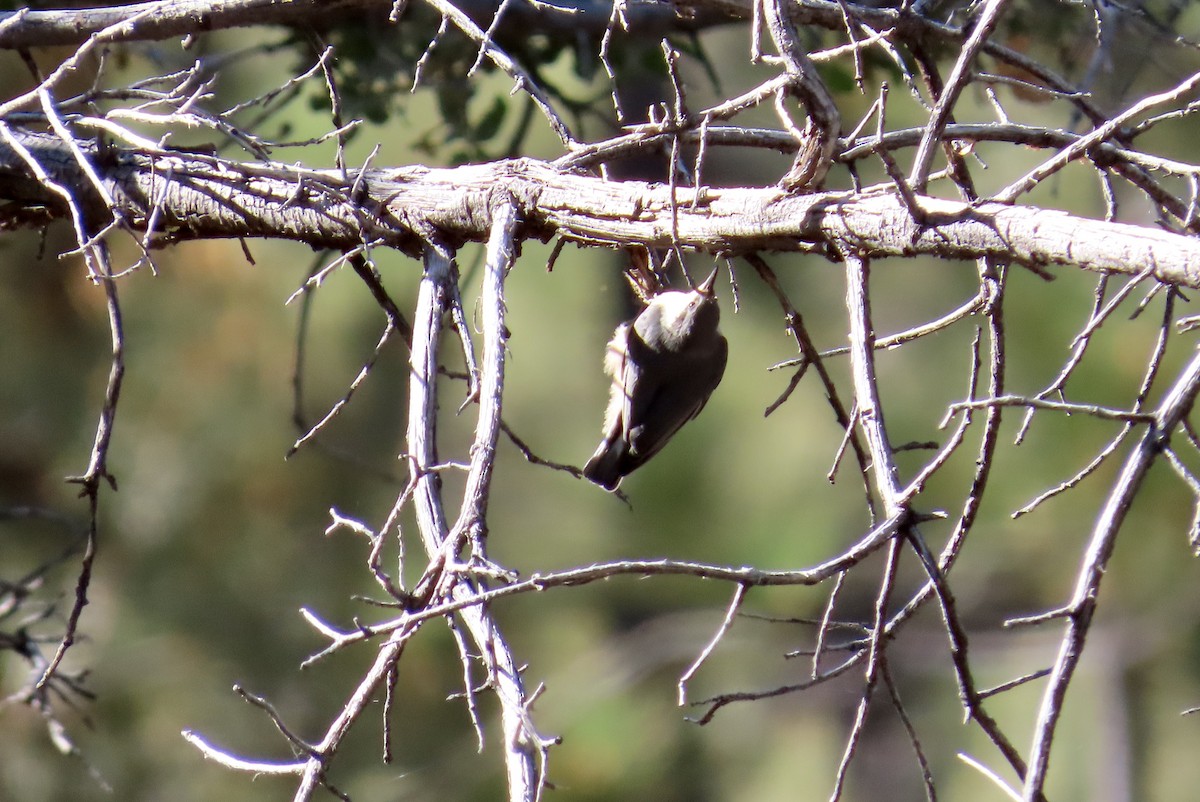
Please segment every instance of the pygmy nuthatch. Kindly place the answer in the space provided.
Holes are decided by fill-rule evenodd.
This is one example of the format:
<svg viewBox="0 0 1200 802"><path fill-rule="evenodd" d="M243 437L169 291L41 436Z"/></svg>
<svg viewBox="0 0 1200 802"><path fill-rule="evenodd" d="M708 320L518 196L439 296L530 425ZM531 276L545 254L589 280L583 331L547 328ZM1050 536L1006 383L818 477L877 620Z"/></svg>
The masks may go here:
<svg viewBox="0 0 1200 802"><path fill-rule="evenodd" d="M686 422L698 415L723 376L728 354L727 340L718 332L719 310L713 290L717 270L692 291L667 291L656 294L635 320L619 325L606 351L605 370L613 379L610 402L605 415L604 438L582 472L586 478L612 492L623 478L655 455Z"/></svg>

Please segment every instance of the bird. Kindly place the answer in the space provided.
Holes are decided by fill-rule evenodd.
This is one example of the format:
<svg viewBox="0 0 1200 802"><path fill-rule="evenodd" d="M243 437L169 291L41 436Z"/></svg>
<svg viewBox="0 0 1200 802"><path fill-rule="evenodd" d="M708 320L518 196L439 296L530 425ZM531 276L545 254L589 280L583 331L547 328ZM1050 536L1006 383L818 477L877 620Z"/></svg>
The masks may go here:
<svg viewBox="0 0 1200 802"><path fill-rule="evenodd" d="M691 291L666 290L654 295L635 319L619 325L607 347L604 363L606 372L612 379L611 394L604 421L602 440L583 470L584 477L611 492L615 490L623 478L657 454L684 424L698 415L723 377L728 355L728 342L719 331L719 309L713 289L718 270L714 271Z"/></svg>

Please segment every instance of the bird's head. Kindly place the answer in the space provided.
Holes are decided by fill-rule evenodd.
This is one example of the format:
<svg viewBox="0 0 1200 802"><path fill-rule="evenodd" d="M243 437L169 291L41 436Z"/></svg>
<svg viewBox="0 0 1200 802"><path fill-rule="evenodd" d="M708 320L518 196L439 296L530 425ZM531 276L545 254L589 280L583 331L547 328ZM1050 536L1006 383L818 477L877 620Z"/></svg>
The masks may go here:
<svg viewBox="0 0 1200 802"><path fill-rule="evenodd" d="M637 326L639 335L654 350L662 349L676 351L685 348L698 337L708 339L716 332L719 322L719 309L714 290L715 279L718 271L714 270L706 279L690 291L668 291L657 294L650 300L647 309L639 319L639 323L645 318L645 325Z"/></svg>

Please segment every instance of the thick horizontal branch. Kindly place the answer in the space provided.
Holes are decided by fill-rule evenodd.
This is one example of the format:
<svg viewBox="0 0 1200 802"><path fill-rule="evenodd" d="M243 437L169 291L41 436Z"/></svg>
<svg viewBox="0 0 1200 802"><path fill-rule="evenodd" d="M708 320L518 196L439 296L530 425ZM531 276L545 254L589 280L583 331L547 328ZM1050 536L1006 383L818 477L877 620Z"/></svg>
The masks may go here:
<svg viewBox="0 0 1200 802"><path fill-rule="evenodd" d="M155 1L88 8L9 11L0 12L0 50L81 44L92 35L106 30L109 41L154 41L223 29L268 25L319 28L366 15L385 19L394 8L394 0L180 0ZM607 0L576 0L556 7L537 4L513 4L505 12L498 34L504 36L507 28L524 36L534 31L575 33L581 30L602 35L612 16L612 4ZM694 9L686 15L678 13L672 5L655 2L631 2L625 14L635 35L658 37L672 31L692 30L731 20L731 14L744 13L744 9ZM500 5L499 0L459 0L454 4L486 27Z"/></svg>
<svg viewBox="0 0 1200 802"><path fill-rule="evenodd" d="M362 0L230 0L215 3L197 0L169 0L72 9L23 10L0 12L0 49L24 48L81 44L93 35L107 30L110 41L155 40L186 36L213 30L265 24L284 25L311 25L336 19L347 11L381 3Z"/></svg>
<svg viewBox="0 0 1200 802"><path fill-rule="evenodd" d="M238 163L201 154L84 148L116 208L108 213L72 155L57 139L29 134L20 140L54 182L75 189L76 202L100 218L113 216L139 233L154 219L153 243L161 245L181 240L228 237L282 238L306 242L316 248L347 249L374 242L415 253L430 239L453 245L488 238L495 192L514 199L523 225L517 237L547 239L555 235L580 243L612 247L678 245L695 251L733 255L755 251L850 250L877 257L925 255L953 259L991 258L1032 265L1075 265L1089 270L1152 276L1165 283L1200 288L1200 241L1154 228L1082 218L1058 211L992 203L970 204L921 196L915 211L887 186L865 191L789 195L776 188L678 188L673 205L669 187L632 181L616 182L560 171L541 161L522 159L444 169L413 167L350 172L305 169L280 164ZM0 145L0 226L31 225L67 213L61 196L38 182L22 156Z"/></svg>

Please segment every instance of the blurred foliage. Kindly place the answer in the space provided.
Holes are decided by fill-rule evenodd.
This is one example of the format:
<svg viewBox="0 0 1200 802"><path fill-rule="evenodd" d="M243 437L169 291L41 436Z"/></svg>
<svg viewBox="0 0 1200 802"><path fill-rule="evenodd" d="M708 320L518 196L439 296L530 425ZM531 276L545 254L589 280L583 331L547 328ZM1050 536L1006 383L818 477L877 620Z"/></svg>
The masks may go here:
<svg viewBox="0 0 1200 802"><path fill-rule="evenodd" d="M293 42L301 52L313 47L332 46L337 54L331 72L345 117L383 124L395 118L403 127L416 126L411 146L418 156L450 165L525 154L520 143L534 116L534 104L522 95L514 102L510 78L497 74L492 62L476 44L451 25L443 29L443 18L429 7L410 4L399 21L403 36L381 17L336 26L318 37L306 32L296 32ZM599 38L581 32L576 35L552 36L536 32L531 35L507 25L496 32L495 41L542 86L553 101L576 126L611 123L602 109L610 102L607 91L597 83ZM661 59L647 53L618 33L608 59L614 70L627 75L631 70L656 76L663 74ZM415 114L409 97L417 89L435 100L436 115ZM308 99L313 109L327 114L331 106L328 88L315 84Z"/></svg>
<svg viewBox="0 0 1200 802"><path fill-rule="evenodd" d="M374 649L351 650L301 672L297 665L324 644L296 612L302 606L343 627L379 614L351 597L374 592L365 572L367 544L342 531L325 537L329 507L378 525L400 486L407 353L394 341L344 415L292 460L292 376L301 301L283 304L321 257L289 243L250 242L251 265L237 243L204 241L157 254L158 276L143 270L122 281L129 363L111 463L121 491L103 495L101 552L72 667L89 667L97 701L62 710L84 758L57 754L37 713L13 703L0 708L0 798L49 801L283 799L288 782L235 774L206 762L178 734L193 728L220 745L268 760L291 757L267 719L229 692L234 682L269 698L297 733L315 738L352 689ZM795 355L772 296L741 266L737 314L728 287L721 290L731 354L727 377L703 415L625 486L631 507L567 475L532 466L503 445L489 516L492 557L526 574L621 557L668 557L774 568L805 566L834 553L862 531L861 490L852 463L827 480L841 435L811 374L773 416L762 412L786 387L789 371L767 369ZM508 600L495 607L532 684L547 683L533 713L542 730L565 738L551 755L555 797L573 800L779 800L827 794L858 695L858 677L763 703L731 706L701 729L675 703L675 681L719 625L731 589L711 582L625 579ZM1185 537L1190 518L1186 490L1163 469L1148 482L1123 536L1057 743L1050 794L1056 800L1099 800L1113 777L1127 779L1137 799L1191 800L1200 778L1194 752L1198 720L1177 715L1200 699L1200 592ZM0 370L0 507L35 504L81 522L86 511L63 478L85 467L109 361L102 292L87 282L66 229L0 236ZM1116 429L1076 417L1040 415L1021 447L1009 447L1020 416L1011 414L975 536L954 574L982 685L1002 682L1052 661L1058 628L1002 631L1002 619L1054 607L1069 593L1079 552L1117 464L1016 522L1010 513L1084 465ZM599 366L604 344L627 299L617 260L605 253L568 248L547 274L548 247L529 242L507 284L511 349L505 419L543 458L581 464L595 444L607 386ZM371 120L350 144L347 161L360 164L380 141L379 165L495 158L523 136L521 104L502 75L463 81L476 52L452 34L437 42L416 96L407 93L437 19L425 18L423 36L364 25L328 31L345 116ZM444 627L432 622L411 644L401 664L393 766L380 764L378 715L359 726L332 779L356 799L496 800L503 786L493 704L483 699L489 742L480 756L463 704L457 652ZM963 768L949 744L995 765L991 749L961 721L939 619L929 609L889 649L889 661L946 799L1000 798L976 772ZM1013 268L1007 300L1010 392L1034 392L1053 378L1087 315L1096 278L1063 268L1052 282ZM339 398L380 335L383 317L354 275L341 271L313 294L304 366L303 418L314 421ZM973 332L968 324L879 357L889 427L895 442L930 440L946 403L961 397ZM782 655L811 641L811 627L744 618L692 685L692 697L803 680L808 661ZM975 292L974 265L900 259L874 266L877 329L888 334L950 310ZM1157 298L1139 318L1103 329L1070 389L1073 398L1126 404L1137 385L1163 303ZM873 713L846 799L920 799L919 780L903 730L882 701ZM845 342L840 268L812 255L771 257L820 348ZM226 32L201 40L205 52L246 52L222 67L211 107L219 109L277 86L289 74L254 32ZM596 123L612 106L594 63L578 61L579 47L531 36L517 52ZM72 531L36 522L0 521L0 569L7 580L61 551ZM782 169L770 156L710 153L705 173L713 183L770 183ZM824 589L755 590L746 612L791 619L820 615ZM319 77L270 121L305 137L327 130L327 98ZM1055 207L1102 215L1094 184L1069 171L1039 192ZM420 266L391 253L374 253L385 282L403 309L412 307ZM52 639L75 580L71 562L54 570L38 601L60 612L30 627ZM1019 734L1040 701L1035 683L996 699L989 709ZM156 45L125 47L124 79L196 57ZM450 443L466 447L473 422L454 415L465 389L445 379L441 425ZM869 616L874 592L865 571L850 580L838 612L849 620ZM951 503L974 464L974 439L929 494ZM0 694L26 682L23 662L0 655ZM702 37L710 53L744 45L744 32L724 28ZM920 121L920 109L896 92L892 124ZM22 82L18 58L1 52L0 87ZM321 166L333 160L329 143L286 154ZM522 152L553 151L553 139L536 126ZM472 309L477 249L461 254ZM281 52L307 47L305 68L322 43L297 36ZM845 118L862 113L871 100L846 94ZM1047 108L1014 100L1011 107L1034 119ZM905 588L923 578L911 559L904 566ZM1033 155L1003 153L1010 170ZM712 87L694 92L693 104L718 96ZM947 528L931 523L926 536L939 543ZM733 74L724 92L756 78ZM1194 137L1180 130L1178 147L1194 148ZM1185 355L1169 352L1167 374Z"/></svg>

